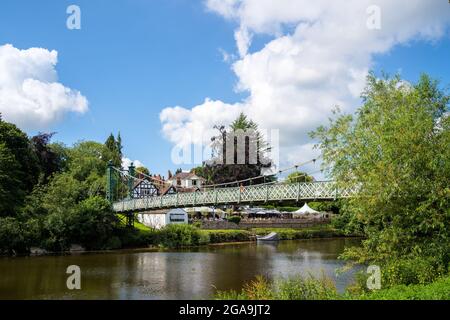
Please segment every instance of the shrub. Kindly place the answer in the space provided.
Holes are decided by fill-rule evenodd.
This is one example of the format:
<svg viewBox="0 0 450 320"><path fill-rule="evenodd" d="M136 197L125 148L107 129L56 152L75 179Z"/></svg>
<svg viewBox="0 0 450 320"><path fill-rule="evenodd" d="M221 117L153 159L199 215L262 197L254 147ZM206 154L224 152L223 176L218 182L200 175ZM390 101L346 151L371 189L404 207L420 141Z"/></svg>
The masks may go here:
<svg viewBox="0 0 450 320"><path fill-rule="evenodd" d="M361 299L380 300L450 300L450 276L442 278L430 284L424 285L397 285L390 288L363 294L353 298Z"/></svg>
<svg viewBox="0 0 450 320"><path fill-rule="evenodd" d="M205 235L202 236L200 231L192 225L184 224L169 224L158 232L158 243L164 247L171 248L177 248L181 247L198 245L205 240Z"/></svg>
<svg viewBox="0 0 450 320"><path fill-rule="evenodd" d="M237 216L232 216L226 220L228 220L228 222L229 222L237 224L239 224L241 220L241 217Z"/></svg>
<svg viewBox="0 0 450 320"><path fill-rule="evenodd" d="M250 232L243 230L210 230L208 231L207 231L209 235L209 239L210 243L237 242L249 241L252 239L252 235Z"/></svg>
<svg viewBox="0 0 450 320"><path fill-rule="evenodd" d="M340 298L332 280L323 276L317 280L311 276L307 277L283 278L274 281L270 281L263 276L257 276L256 279L245 284L240 292L233 291L217 291L215 295L215 299L226 300L327 300Z"/></svg>
<svg viewBox="0 0 450 320"><path fill-rule="evenodd" d="M402 259L397 259L389 260L382 268L382 282L384 286L388 287L399 284L409 285L412 284L424 284L429 283L442 276L446 271L444 267L437 260L430 257L414 257L416 258Z"/></svg>
<svg viewBox="0 0 450 320"><path fill-rule="evenodd" d="M0 218L0 254L8 254L27 253L28 249L25 233L26 233L21 222L16 219L11 217L4 218Z"/></svg>

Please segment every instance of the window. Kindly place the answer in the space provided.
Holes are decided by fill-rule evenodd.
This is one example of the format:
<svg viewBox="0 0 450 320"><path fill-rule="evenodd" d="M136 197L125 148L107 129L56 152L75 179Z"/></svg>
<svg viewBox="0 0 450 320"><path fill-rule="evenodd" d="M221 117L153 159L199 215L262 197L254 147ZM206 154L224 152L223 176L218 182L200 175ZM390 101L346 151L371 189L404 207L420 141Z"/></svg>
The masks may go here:
<svg viewBox="0 0 450 320"><path fill-rule="evenodd" d="M179 178L177 178L177 185L180 186L181 186L181 179Z"/></svg>
<svg viewBox="0 0 450 320"><path fill-rule="evenodd" d="M197 185L197 180L192 180L192 185L195 186Z"/></svg>

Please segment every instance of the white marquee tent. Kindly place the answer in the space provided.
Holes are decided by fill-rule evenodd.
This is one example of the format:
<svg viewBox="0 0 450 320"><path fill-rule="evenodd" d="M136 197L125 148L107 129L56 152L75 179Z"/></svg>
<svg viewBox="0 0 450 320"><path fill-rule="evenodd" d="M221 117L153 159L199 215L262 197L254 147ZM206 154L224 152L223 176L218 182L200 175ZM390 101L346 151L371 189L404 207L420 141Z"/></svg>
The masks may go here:
<svg viewBox="0 0 450 320"><path fill-rule="evenodd" d="M305 205L301 208L293 213L294 216L297 216L311 214L319 214L321 213L309 207L307 203L305 203Z"/></svg>

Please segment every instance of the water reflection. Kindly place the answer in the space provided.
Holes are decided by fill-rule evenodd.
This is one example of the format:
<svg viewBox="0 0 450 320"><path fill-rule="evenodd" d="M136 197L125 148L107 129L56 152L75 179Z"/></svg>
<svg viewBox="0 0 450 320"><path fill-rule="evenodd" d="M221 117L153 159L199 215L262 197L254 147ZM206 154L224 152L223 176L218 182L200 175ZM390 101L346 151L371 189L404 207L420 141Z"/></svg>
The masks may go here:
<svg viewBox="0 0 450 320"><path fill-rule="evenodd" d="M283 241L278 243L256 244L255 243L205 247L174 252L125 252L103 253L63 256L0 258L0 299L178 299L202 299L210 297L215 290L240 289L244 283L252 279L257 275L265 275L270 278L302 274L320 275L322 272L336 279L337 287L342 290L350 281L352 272L336 277L335 270L345 264L336 258L346 246L357 245L359 241L354 239L319 239L317 240ZM82 273L81 290L71 291L66 288L66 268L70 265L79 265Z"/></svg>

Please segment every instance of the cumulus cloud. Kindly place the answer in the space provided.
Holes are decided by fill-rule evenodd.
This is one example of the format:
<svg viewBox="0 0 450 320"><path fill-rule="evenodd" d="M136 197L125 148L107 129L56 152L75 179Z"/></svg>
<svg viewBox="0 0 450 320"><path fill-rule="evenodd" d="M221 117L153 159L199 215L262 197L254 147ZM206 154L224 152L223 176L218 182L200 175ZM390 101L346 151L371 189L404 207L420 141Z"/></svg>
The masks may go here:
<svg viewBox="0 0 450 320"><path fill-rule="evenodd" d="M124 157L122 159L122 168L127 169L131 164L132 163L136 168L141 167L145 167L142 162L138 160L134 160L134 161L128 158Z"/></svg>
<svg viewBox="0 0 450 320"><path fill-rule="evenodd" d="M434 41L444 36L450 23L450 11L446 2L438 0L342 0L338 1L320 0L313 1L303 0L207 0L206 5L209 10L237 23L235 34L237 50L241 57L230 66L237 77L237 90L249 93L244 101L229 103L208 99L203 103L193 107L170 107L163 110L161 116L164 134L173 144L187 143L186 136L193 132L207 130L217 123L226 124L233 120L242 110L264 129L280 129L280 148L285 164L301 162L302 158L315 156L308 132L325 122L334 107L338 105L345 111L353 111L360 102L360 94L365 85L365 79L369 70L373 67L374 55L387 53L398 44L407 44L412 41ZM379 7L381 15L380 29L368 29L367 22L372 11L367 9L374 5ZM258 34L270 35L271 39L258 51L251 52L251 40Z"/></svg>
<svg viewBox="0 0 450 320"><path fill-rule="evenodd" d="M9 44L0 46L0 111L4 119L14 123L24 129L37 129L44 128L62 118L66 112L85 113L88 109L88 101L80 92L66 87L59 82L55 67L57 63L57 51L40 48L32 48L25 50L18 49Z"/></svg>

